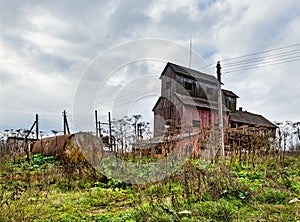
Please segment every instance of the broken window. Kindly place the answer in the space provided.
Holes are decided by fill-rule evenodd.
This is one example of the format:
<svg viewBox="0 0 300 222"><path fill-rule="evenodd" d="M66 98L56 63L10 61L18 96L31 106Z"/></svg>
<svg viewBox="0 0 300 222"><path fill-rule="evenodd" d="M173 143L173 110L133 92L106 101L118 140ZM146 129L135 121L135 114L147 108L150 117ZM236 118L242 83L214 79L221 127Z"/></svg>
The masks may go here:
<svg viewBox="0 0 300 222"><path fill-rule="evenodd" d="M185 82L184 86L186 90L192 91L193 89L193 84L191 83Z"/></svg>

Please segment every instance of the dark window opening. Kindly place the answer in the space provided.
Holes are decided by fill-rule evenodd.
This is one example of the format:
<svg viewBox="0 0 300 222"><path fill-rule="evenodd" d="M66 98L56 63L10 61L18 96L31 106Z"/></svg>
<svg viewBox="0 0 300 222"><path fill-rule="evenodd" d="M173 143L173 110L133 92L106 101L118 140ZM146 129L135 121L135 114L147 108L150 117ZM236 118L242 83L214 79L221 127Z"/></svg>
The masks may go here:
<svg viewBox="0 0 300 222"><path fill-rule="evenodd" d="M184 86L186 90L188 90L192 91L193 89L193 84L191 83L185 82Z"/></svg>
<svg viewBox="0 0 300 222"><path fill-rule="evenodd" d="M170 120L166 120L165 122L165 126L170 126L171 125L171 121Z"/></svg>
<svg viewBox="0 0 300 222"><path fill-rule="evenodd" d="M192 123L193 127L199 128L200 126L200 120L193 120Z"/></svg>

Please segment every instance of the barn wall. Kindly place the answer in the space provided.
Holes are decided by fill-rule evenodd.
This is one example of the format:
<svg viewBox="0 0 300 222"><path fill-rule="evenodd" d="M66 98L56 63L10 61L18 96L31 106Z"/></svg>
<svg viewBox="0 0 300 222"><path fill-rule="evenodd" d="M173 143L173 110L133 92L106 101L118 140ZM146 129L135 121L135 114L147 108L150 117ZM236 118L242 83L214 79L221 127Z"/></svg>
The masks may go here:
<svg viewBox="0 0 300 222"><path fill-rule="evenodd" d="M168 66L164 71L164 72L161 76L161 81L162 79L161 86L161 93L162 97L164 97L170 99L173 97L176 86L175 78L175 74L173 70Z"/></svg>
<svg viewBox="0 0 300 222"><path fill-rule="evenodd" d="M154 111L154 136L160 136L164 134L165 128L165 124L168 122L171 128L170 130L174 130L174 132L176 128L180 127L181 123L181 119L183 115L182 112L183 108L181 107L183 106L181 102L175 97L173 97L173 101L171 101L165 98L161 98L158 105L156 107Z"/></svg>
<svg viewBox="0 0 300 222"><path fill-rule="evenodd" d="M223 95L223 103L230 111L235 112L236 108L236 98L231 97Z"/></svg>
<svg viewBox="0 0 300 222"><path fill-rule="evenodd" d="M175 86L177 94L178 93L184 95L189 95L204 99L208 99L212 101L216 101L217 99L218 86L215 84L210 82L202 81L196 81L198 80L192 78L188 78L182 75L176 75L175 78L176 82ZM186 82L187 83L192 85L192 89L186 89L185 86Z"/></svg>
<svg viewBox="0 0 300 222"><path fill-rule="evenodd" d="M199 81L193 77L186 76L175 73L173 69L169 66L167 66L160 77L162 81L161 86L161 90L162 96L159 102L154 109L154 136L160 136L164 134L166 120L171 120L174 130L180 128L182 132L198 131L200 130L193 126L193 120L200 120L200 127L209 127L218 122L218 112L203 108L196 108L193 106L183 104L174 93L179 93L185 95L189 95L204 99L207 99L211 101L217 101L218 84L203 80ZM228 104L227 105L232 109L235 105L230 98L226 100ZM224 117L224 125L226 129L228 126L228 113ZM188 91L185 87L187 83L192 85Z"/></svg>
<svg viewBox="0 0 300 222"><path fill-rule="evenodd" d="M219 120L218 116L218 112L213 110L196 108L192 106L184 106L183 118L182 123L185 127L191 131L196 131L200 129L198 128L193 127L193 120L200 120L200 128L210 127L214 125L212 124L217 124ZM227 128L229 127L229 117L228 113L224 113L223 116L224 127Z"/></svg>

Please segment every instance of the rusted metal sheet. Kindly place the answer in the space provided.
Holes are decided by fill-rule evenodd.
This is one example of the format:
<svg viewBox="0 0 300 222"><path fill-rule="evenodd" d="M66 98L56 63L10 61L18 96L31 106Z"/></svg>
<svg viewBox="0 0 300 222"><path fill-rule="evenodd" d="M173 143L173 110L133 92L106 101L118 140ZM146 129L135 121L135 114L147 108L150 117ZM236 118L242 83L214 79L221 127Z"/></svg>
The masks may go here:
<svg viewBox="0 0 300 222"><path fill-rule="evenodd" d="M57 156L62 159L70 161L76 163L87 160L91 163L95 163L101 160L102 156L102 144L100 140L94 136L90 134L81 132L81 133L62 135L53 137L45 138L36 142L33 147L32 152L34 154L38 153L53 156Z"/></svg>
<svg viewBox="0 0 300 222"><path fill-rule="evenodd" d="M36 142L33 147L32 152L33 153L39 153L47 155L57 155L63 153L66 143L66 141L74 135L75 134L71 134L67 135L60 135L58 136L45 138Z"/></svg>

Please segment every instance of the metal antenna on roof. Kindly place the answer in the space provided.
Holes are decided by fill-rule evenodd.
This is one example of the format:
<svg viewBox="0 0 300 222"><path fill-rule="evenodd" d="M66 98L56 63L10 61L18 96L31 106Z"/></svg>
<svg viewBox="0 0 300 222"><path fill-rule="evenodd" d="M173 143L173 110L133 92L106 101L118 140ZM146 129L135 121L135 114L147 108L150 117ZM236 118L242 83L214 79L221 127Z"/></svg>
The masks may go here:
<svg viewBox="0 0 300 222"><path fill-rule="evenodd" d="M191 68L192 62L192 35L190 32L190 50L189 63L189 68Z"/></svg>

